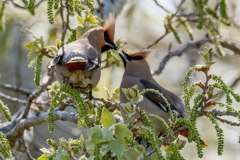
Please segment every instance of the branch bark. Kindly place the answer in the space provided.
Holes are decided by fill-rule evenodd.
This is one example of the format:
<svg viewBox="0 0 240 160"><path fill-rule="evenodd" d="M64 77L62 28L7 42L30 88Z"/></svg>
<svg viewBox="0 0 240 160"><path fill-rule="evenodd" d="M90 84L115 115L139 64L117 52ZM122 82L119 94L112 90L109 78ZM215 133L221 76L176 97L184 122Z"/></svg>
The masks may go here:
<svg viewBox="0 0 240 160"><path fill-rule="evenodd" d="M17 98L12 97L0 92L0 97L3 98L4 98L12 102L16 102L24 104L24 105L27 104L27 101L22 100Z"/></svg>
<svg viewBox="0 0 240 160"><path fill-rule="evenodd" d="M10 84L5 84L7 83L0 82L0 88L1 88L11 91L20 93L25 95L28 96L33 92L29 90L28 89L17 86L14 86Z"/></svg>
<svg viewBox="0 0 240 160"><path fill-rule="evenodd" d="M54 79L54 71L51 71L50 76L50 77L46 83L41 86L41 88L31 94L28 98L28 99L24 113L22 117L23 118L27 118L30 108L31 105L34 99L36 99L48 86L49 85L51 84Z"/></svg>
<svg viewBox="0 0 240 160"><path fill-rule="evenodd" d="M158 70L154 71L153 75L160 74L165 67L166 64L172 57L177 56L181 56L183 53L184 52L188 51L191 47L197 47L203 45L205 43L210 41L210 38L208 37L204 37L204 38L198 41L192 43L188 43L187 45L180 49L176 51L172 52L171 52L166 56L164 58L161 62L159 67Z"/></svg>
<svg viewBox="0 0 240 160"><path fill-rule="evenodd" d="M48 117L48 113L46 112L37 112L36 115L26 119L21 119L20 121L16 122L16 124L13 129L10 130L6 135L9 141L11 147L13 147L15 143L22 135L24 130L29 128L30 127L42 124L42 123L47 122ZM67 121L77 123L78 119L77 114L75 113L71 113L63 111L55 111L54 115L54 119L55 121L58 120Z"/></svg>

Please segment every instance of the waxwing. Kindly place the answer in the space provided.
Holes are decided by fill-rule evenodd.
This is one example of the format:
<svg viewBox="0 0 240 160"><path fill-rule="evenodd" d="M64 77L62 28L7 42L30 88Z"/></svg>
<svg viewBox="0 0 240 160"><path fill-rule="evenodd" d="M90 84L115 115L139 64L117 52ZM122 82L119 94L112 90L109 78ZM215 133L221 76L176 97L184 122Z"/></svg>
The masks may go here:
<svg viewBox="0 0 240 160"><path fill-rule="evenodd" d="M83 91L89 91L89 99L93 98L92 97L92 88L96 87L99 81L101 73L101 66L100 68L101 63L100 54L110 49L119 49L114 43L115 21L113 13L109 15L105 22L103 27L94 28L89 30L85 33L78 39L61 47L58 52L56 57L53 59L48 67L53 69L57 78L60 83L67 83L71 85L71 87L75 89L80 92Z"/></svg>
<svg viewBox="0 0 240 160"><path fill-rule="evenodd" d="M144 89L154 89L158 91L163 94L163 95L167 100L171 107L172 112L175 112L177 116L187 118L186 108L183 104L182 100L178 96L159 85L153 78L151 74L150 68L145 58L153 51L145 49L133 54L128 54L123 51L123 55L119 54L124 64L125 69L124 73L120 87L121 92L120 93L120 103L125 103L129 102L125 95L122 91L122 88L130 88L134 86L134 85L138 85L139 90L141 91ZM166 106L166 102L161 97L156 94L152 92L146 92L142 101L138 105L141 109L146 111L151 114L154 114L162 118L167 122L169 118L169 114L167 112L170 110ZM163 125L157 119L152 119L156 134L158 136L165 134L165 129ZM124 117L126 112L121 108L121 112ZM139 117L136 112L135 118Z"/></svg>

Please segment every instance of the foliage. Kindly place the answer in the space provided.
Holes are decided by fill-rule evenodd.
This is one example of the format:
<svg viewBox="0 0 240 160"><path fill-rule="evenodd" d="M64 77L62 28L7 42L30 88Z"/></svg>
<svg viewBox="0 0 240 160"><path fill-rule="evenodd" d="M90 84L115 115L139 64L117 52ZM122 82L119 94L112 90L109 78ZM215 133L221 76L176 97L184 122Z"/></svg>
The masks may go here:
<svg viewBox="0 0 240 160"><path fill-rule="evenodd" d="M8 141L5 135L5 133L4 135L1 131L0 134L0 143L1 141L0 149L0 153L4 155L5 158L11 158L12 156L11 149Z"/></svg>
<svg viewBox="0 0 240 160"><path fill-rule="evenodd" d="M2 101L0 99L0 109L3 113L7 120L10 121L12 120L11 114L8 107L4 105Z"/></svg>
<svg viewBox="0 0 240 160"><path fill-rule="evenodd" d="M223 131L217 120L232 125L232 123L223 119L219 119L215 109L211 110L206 110L210 107L222 107L227 115L235 116L239 119L240 115L239 111L232 106L234 100L240 103L240 96L227 86L220 76L213 74L208 74L211 67L215 62L213 53L223 57L222 47L219 39L219 35L214 24L218 22L227 26L232 25L227 13L226 0L220 0L217 8L214 10L209 7L208 1L199 0L196 2L197 14L197 29L206 29L216 51L206 48L199 53L205 65L191 67L185 75L183 84L184 94L183 99L188 111L189 119L180 118L173 112L169 103L162 93L152 89L139 90L137 85L122 90L129 102L118 105L120 90L119 88L110 94L107 88L108 98L104 100L91 101L86 98L84 93L80 94L68 84L61 85L57 81L48 86L48 90L51 100L48 112L48 127L50 132L54 131L54 119L57 111L64 111L65 108L63 104L68 104L71 99L71 106L76 110L78 121L77 120L78 127L84 127L87 131L88 135L85 137L80 135L79 139L71 139L67 140L63 137L59 139L59 144L48 138L46 143L51 147L40 149L43 153L37 160L43 160L74 159L76 155L78 159L86 159L90 160L95 159L121 159L119 160L136 159L141 153L144 160L151 159L166 159L170 160L177 159L182 160L184 158L179 151L188 143L185 140L181 140L178 136L180 131L187 128L189 131L188 142L195 141L197 148L197 154L201 159L203 156L203 145L205 145L196 126L198 117L205 116L214 124L218 141L218 154L222 156L224 144ZM30 51L28 55L29 68L34 68L35 74L34 80L37 87L41 88L41 70L44 57L52 59L56 55L58 50L64 43L65 36L67 35L67 44L77 39L89 29L99 27L103 21L98 17L93 15L94 11L94 0L84 0L84 3L77 0L66 0L64 5L62 0L47 0L47 11L50 24L54 24L57 16L60 16L62 21L62 36L61 40L56 39L56 45L52 45L46 46L42 36L38 37L29 29L25 30L32 35L34 40L25 45ZM138 105L143 99L146 92L153 92L163 98L169 111L169 120L167 122L160 117L142 110ZM192 28L188 17L176 13L167 15L165 28L167 32L172 32L177 42L182 43L180 35L177 29L181 25L187 33L190 40L194 40ZM108 51L102 55L105 66L101 68L120 66L118 52ZM0 133L0 151L6 159L12 157L9 143L5 134ZM152 119L157 119L166 129L166 135L159 138L155 133L154 127L152 123ZM205 84L199 81L189 85L188 81L193 72L202 73L206 76ZM0 7L0 30L4 30L4 13L7 0L1 2ZM35 14L35 0L23 1L26 9L33 15ZM8 121L12 120L8 107L0 101L0 108ZM69 22L69 16L75 15L78 22L78 26L71 29ZM119 120L115 117L120 116L119 107L122 107L127 113L123 121ZM226 103L218 102L219 90L226 94ZM123 40L119 39L115 44L121 48L126 44ZM137 143L136 138L139 138L146 143ZM200 88L203 93L195 93ZM134 118L137 113L139 118ZM214 83L210 84L211 79Z"/></svg>

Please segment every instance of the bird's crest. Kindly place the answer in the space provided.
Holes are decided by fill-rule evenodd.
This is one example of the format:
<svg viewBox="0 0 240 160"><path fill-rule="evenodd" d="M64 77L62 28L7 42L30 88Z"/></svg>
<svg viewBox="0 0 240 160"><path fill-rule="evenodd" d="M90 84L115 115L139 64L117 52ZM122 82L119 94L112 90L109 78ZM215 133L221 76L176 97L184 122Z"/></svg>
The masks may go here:
<svg viewBox="0 0 240 160"><path fill-rule="evenodd" d="M106 19L103 27L104 27L105 32L107 32L109 40L112 42L114 42L115 25L115 20L114 15L113 13L109 13L108 18Z"/></svg>
<svg viewBox="0 0 240 160"><path fill-rule="evenodd" d="M144 49L142 50L141 50L137 52L132 54L128 54L128 56L133 58L136 57L141 57L142 59L146 59L150 53L154 52L156 50L148 49Z"/></svg>

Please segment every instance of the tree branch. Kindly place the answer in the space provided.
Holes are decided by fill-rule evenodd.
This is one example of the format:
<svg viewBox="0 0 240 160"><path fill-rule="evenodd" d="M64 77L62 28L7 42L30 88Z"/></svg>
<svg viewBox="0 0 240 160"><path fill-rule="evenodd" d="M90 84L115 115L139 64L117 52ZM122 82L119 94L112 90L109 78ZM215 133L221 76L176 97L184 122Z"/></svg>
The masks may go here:
<svg viewBox="0 0 240 160"><path fill-rule="evenodd" d="M30 160L37 160L31 156L33 155L31 155L29 150L30 149L28 149L24 139L23 137L20 141L23 145L26 153Z"/></svg>
<svg viewBox="0 0 240 160"><path fill-rule="evenodd" d="M15 127L9 131L6 135L9 141L11 147L14 146L15 142L22 136L24 130L30 127L42 124L42 123L47 122L48 117L48 113L46 112L37 112L36 115L26 119L22 119L16 123ZM78 119L77 114L75 113L71 113L63 111L55 111L54 114L54 120L59 120L72 122L77 123Z"/></svg>
<svg viewBox="0 0 240 160"><path fill-rule="evenodd" d="M217 117L215 117L216 119L224 123L226 123L232 126L240 126L240 123L238 123L230 121Z"/></svg>
<svg viewBox="0 0 240 160"><path fill-rule="evenodd" d="M47 82L41 86L41 88L36 91L33 92L28 98L28 99L24 113L22 117L23 118L27 118L30 108L31 105L34 99L36 99L47 87L47 86L51 84L54 79L54 71L51 71L50 76Z"/></svg>
<svg viewBox="0 0 240 160"><path fill-rule="evenodd" d="M165 27L165 33L160 37L152 43L150 44L146 47L144 48L148 49L155 45L165 37L170 33L168 29Z"/></svg>
<svg viewBox="0 0 240 160"><path fill-rule="evenodd" d="M172 52L171 52L166 56L164 58L161 62L159 67L158 70L154 71L153 75L160 74L164 68L166 64L172 57L176 56L180 56L184 53L182 52L185 52L191 48L193 47L197 47L200 46L205 43L210 41L210 38L208 37L204 37L204 38L198 41L192 43L188 43L187 45L180 49L176 51Z"/></svg>
<svg viewBox="0 0 240 160"><path fill-rule="evenodd" d="M100 18L103 19L104 17L103 8L103 4L99 1L101 0L97 0L98 6L99 6L98 11L100 14Z"/></svg>
<svg viewBox="0 0 240 160"><path fill-rule="evenodd" d="M63 3L62 1L64 0L60 0L60 16L62 20L62 33L61 42L65 42L64 41L66 34L67 30L69 27L69 14L70 16L69 7L68 0L65 1L66 11L67 9L66 22L64 19L64 15L63 11L64 5L63 7Z"/></svg>
<svg viewBox="0 0 240 160"><path fill-rule="evenodd" d="M16 98L9 96L1 92L0 93L0 97L3 98L4 98L12 102L16 102L24 104L23 105L27 104L27 101L26 101Z"/></svg>
<svg viewBox="0 0 240 160"><path fill-rule="evenodd" d="M159 4L157 0L154 0L155 4L165 11L166 12L172 14L172 13L163 7L163 6Z"/></svg>
<svg viewBox="0 0 240 160"><path fill-rule="evenodd" d="M236 112L232 112L217 110L215 109L211 111L204 111L204 114L209 113L216 117L217 116L229 116L238 117L238 114Z"/></svg>
<svg viewBox="0 0 240 160"><path fill-rule="evenodd" d="M117 108L115 109L120 109L120 107L118 103L115 103L107 100L103 98L95 97L93 97L93 100L97 100L103 102L106 106L107 108L112 107Z"/></svg>
<svg viewBox="0 0 240 160"><path fill-rule="evenodd" d="M27 9L27 8L16 3L12 0L10 0L8 1L12 2L13 5L18 8L23 9ZM34 7L34 8L40 5L43 1L44 0L40 0Z"/></svg>
<svg viewBox="0 0 240 160"><path fill-rule="evenodd" d="M0 88L2 88L10 91L17 92L22 94L26 94L24 95L29 96L32 92L29 90L25 88L20 87L11 85L12 84L8 84L1 82L0 83Z"/></svg>
<svg viewBox="0 0 240 160"><path fill-rule="evenodd" d="M152 43L150 44L146 47L144 48L148 49L155 45L166 36L170 33L167 27L165 27L165 33L160 37ZM176 16L176 15L179 11L182 5L185 1L186 0L182 0L177 8L176 12L174 13L176 14L172 14L171 12L172 16L171 18L175 18L173 17ZM156 4L167 12L169 11L165 10L165 8L159 4L156 0L154 0ZM181 26L179 25L175 26L177 27Z"/></svg>
<svg viewBox="0 0 240 160"><path fill-rule="evenodd" d="M235 55L240 55L240 45L238 45L238 44L226 39L222 38L220 38L220 42L222 46L223 47L229 49L233 51Z"/></svg>

